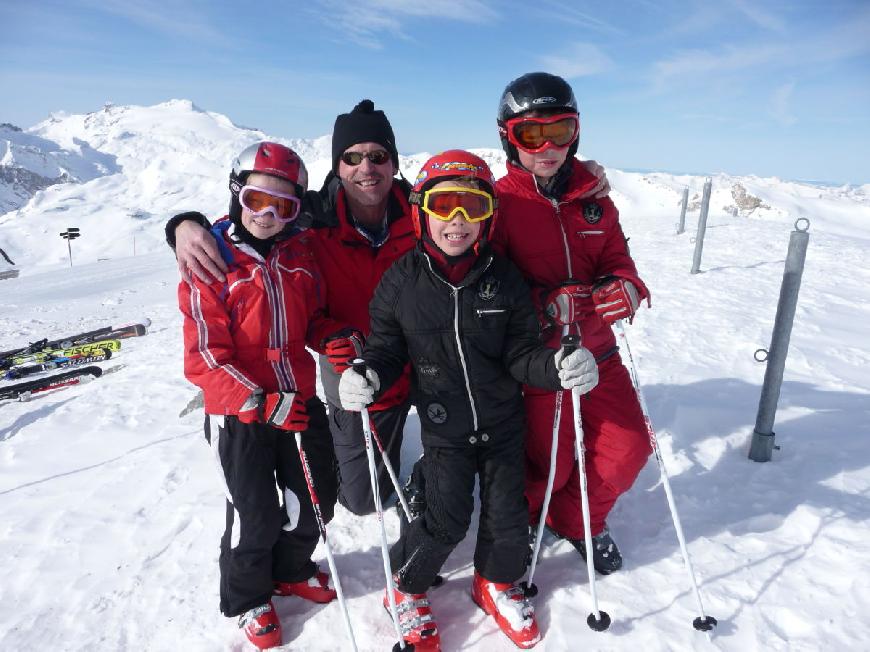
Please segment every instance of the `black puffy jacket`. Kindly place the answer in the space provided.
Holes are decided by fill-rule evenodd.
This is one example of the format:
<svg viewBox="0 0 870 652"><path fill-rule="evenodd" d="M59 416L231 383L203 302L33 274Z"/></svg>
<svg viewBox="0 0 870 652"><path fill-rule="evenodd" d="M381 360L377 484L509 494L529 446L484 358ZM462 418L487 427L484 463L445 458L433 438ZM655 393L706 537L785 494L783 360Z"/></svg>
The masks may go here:
<svg viewBox="0 0 870 652"><path fill-rule="evenodd" d="M412 362L412 398L421 419L423 444L438 446L487 446L506 436L522 436L525 427L521 383L555 390L560 388L553 350L542 345L538 322L527 285L513 263L485 248L461 284L451 285L439 272L429 256L419 246L394 263L383 276L370 304L371 330L363 357L379 377L382 392L399 377L406 362Z"/></svg>

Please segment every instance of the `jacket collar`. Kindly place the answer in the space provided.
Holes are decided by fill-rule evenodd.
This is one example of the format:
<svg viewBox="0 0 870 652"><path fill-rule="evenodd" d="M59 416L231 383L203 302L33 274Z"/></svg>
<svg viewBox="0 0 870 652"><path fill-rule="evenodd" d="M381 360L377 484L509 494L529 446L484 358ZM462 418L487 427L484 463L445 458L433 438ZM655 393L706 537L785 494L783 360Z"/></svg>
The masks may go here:
<svg viewBox="0 0 870 652"><path fill-rule="evenodd" d="M440 270L438 264L424 248L422 242L418 242L415 251L415 255L421 258L428 272L439 280L454 288L463 288L474 284L490 266L493 260L493 256L489 245L485 244L477 255L473 265L461 282L455 284L450 282Z"/></svg>
<svg viewBox="0 0 870 652"><path fill-rule="evenodd" d="M371 247L371 242L358 232L350 220L345 199L345 194L340 179L330 171L319 192L309 191L306 196L306 209L311 217L312 226L337 230L339 238L348 242ZM404 231L411 235L412 230L410 218L411 211L408 197L411 187L405 179L394 179L387 208L387 220L391 238L396 235L404 235ZM398 232L393 225L403 217L408 218Z"/></svg>
<svg viewBox="0 0 870 652"><path fill-rule="evenodd" d="M563 203L572 201L587 193L597 185L598 179L590 173L586 169L576 158L572 158L564 164L570 166L570 175L565 185L565 189L558 201ZM532 198L537 197L544 201L550 201L541 191L533 174L521 166L508 162L507 167L507 174L503 181L504 184L518 194Z"/></svg>

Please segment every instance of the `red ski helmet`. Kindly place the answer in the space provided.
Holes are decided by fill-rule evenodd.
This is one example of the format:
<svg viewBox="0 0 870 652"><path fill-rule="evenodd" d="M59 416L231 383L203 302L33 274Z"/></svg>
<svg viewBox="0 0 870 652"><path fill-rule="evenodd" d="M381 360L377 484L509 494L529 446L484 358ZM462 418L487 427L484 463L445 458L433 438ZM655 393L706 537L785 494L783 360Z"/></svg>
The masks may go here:
<svg viewBox="0 0 870 652"><path fill-rule="evenodd" d="M249 174L256 172L287 180L295 185L297 195L301 197L307 189L308 181L308 176L306 168L301 158L290 148L278 143L264 141L247 146L234 160L229 179L229 187L233 195L237 197Z"/></svg>
<svg viewBox="0 0 870 652"><path fill-rule="evenodd" d="M242 208L239 199L239 193L251 173L256 172L287 180L295 186L295 194L301 199L307 190L308 182L308 173L303 161L293 150L279 143L262 141L247 147L234 158L229 178L229 188L231 192L229 214L232 219L238 221L241 217Z"/></svg>
<svg viewBox="0 0 870 652"><path fill-rule="evenodd" d="M421 206L425 192L437 183L453 179L470 179L479 183L481 189L493 196L493 215L484 221L478 241L478 245L493 232L498 213L497 208L498 204L495 189L495 179L487 163L480 157L467 151L455 149L442 152L433 156L424 163L416 178L409 200L415 236L418 240L422 239L425 228L425 213L422 213Z"/></svg>

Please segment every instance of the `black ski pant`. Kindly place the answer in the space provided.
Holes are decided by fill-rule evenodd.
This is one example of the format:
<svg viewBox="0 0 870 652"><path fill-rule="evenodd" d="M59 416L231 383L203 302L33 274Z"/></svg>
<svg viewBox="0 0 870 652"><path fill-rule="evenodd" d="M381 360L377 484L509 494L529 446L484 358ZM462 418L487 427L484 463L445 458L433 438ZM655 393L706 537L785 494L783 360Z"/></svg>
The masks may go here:
<svg viewBox="0 0 870 652"><path fill-rule="evenodd" d="M475 570L486 579L495 582L515 582L525 572L528 543L527 504L524 493L524 455L522 434L510 435L508 440L488 446L456 448L424 446L422 465L425 482L426 508L424 514L410 523L390 550L391 566L398 579L398 588L405 593L422 593L427 590L452 551L465 538L473 512L475 475L479 478L481 507L474 561Z"/></svg>
<svg viewBox="0 0 870 652"><path fill-rule="evenodd" d="M339 483L338 503L356 515L366 515L375 511L371 482L360 413L347 411L329 402L329 424L332 435L338 467ZM400 457L404 428L410 404L406 402L388 409L369 412L371 422L381 441L396 474L400 475ZM376 444L373 440L374 453L382 502L394 493L393 485Z"/></svg>
<svg viewBox="0 0 870 652"><path fill-rule="evenodd" d="M221 541L220 564L220 609L225 616L235 616L268 601L272 597L274 581L296 582L311 578L317 567L310 559L319 539L319 531L295 442L294 433L259 423L251 424L242 423L234 416L206 416L206 428L226 496L226 528ZM335 464L331 438L323 405L316 397L306 403L311 422L302 436L302 444L307 457L324 520L329 521L333 516L336 494Z"/></svg>

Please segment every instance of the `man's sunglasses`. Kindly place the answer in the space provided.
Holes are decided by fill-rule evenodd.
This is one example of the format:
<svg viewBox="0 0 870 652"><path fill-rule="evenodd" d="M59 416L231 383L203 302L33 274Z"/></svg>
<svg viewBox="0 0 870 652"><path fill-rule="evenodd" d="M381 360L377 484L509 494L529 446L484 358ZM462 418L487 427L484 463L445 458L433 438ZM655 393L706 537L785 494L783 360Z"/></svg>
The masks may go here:
<svg viewBox="0 0 870 652"><path fill-rule="evenodd" d="M340 158L347 165L356 167L361 164L364 159L368 159L373 165L381 165L391 160L391 154L385 150L380 149L369 152L359 152L347 151L342 154Z"/></svg>

